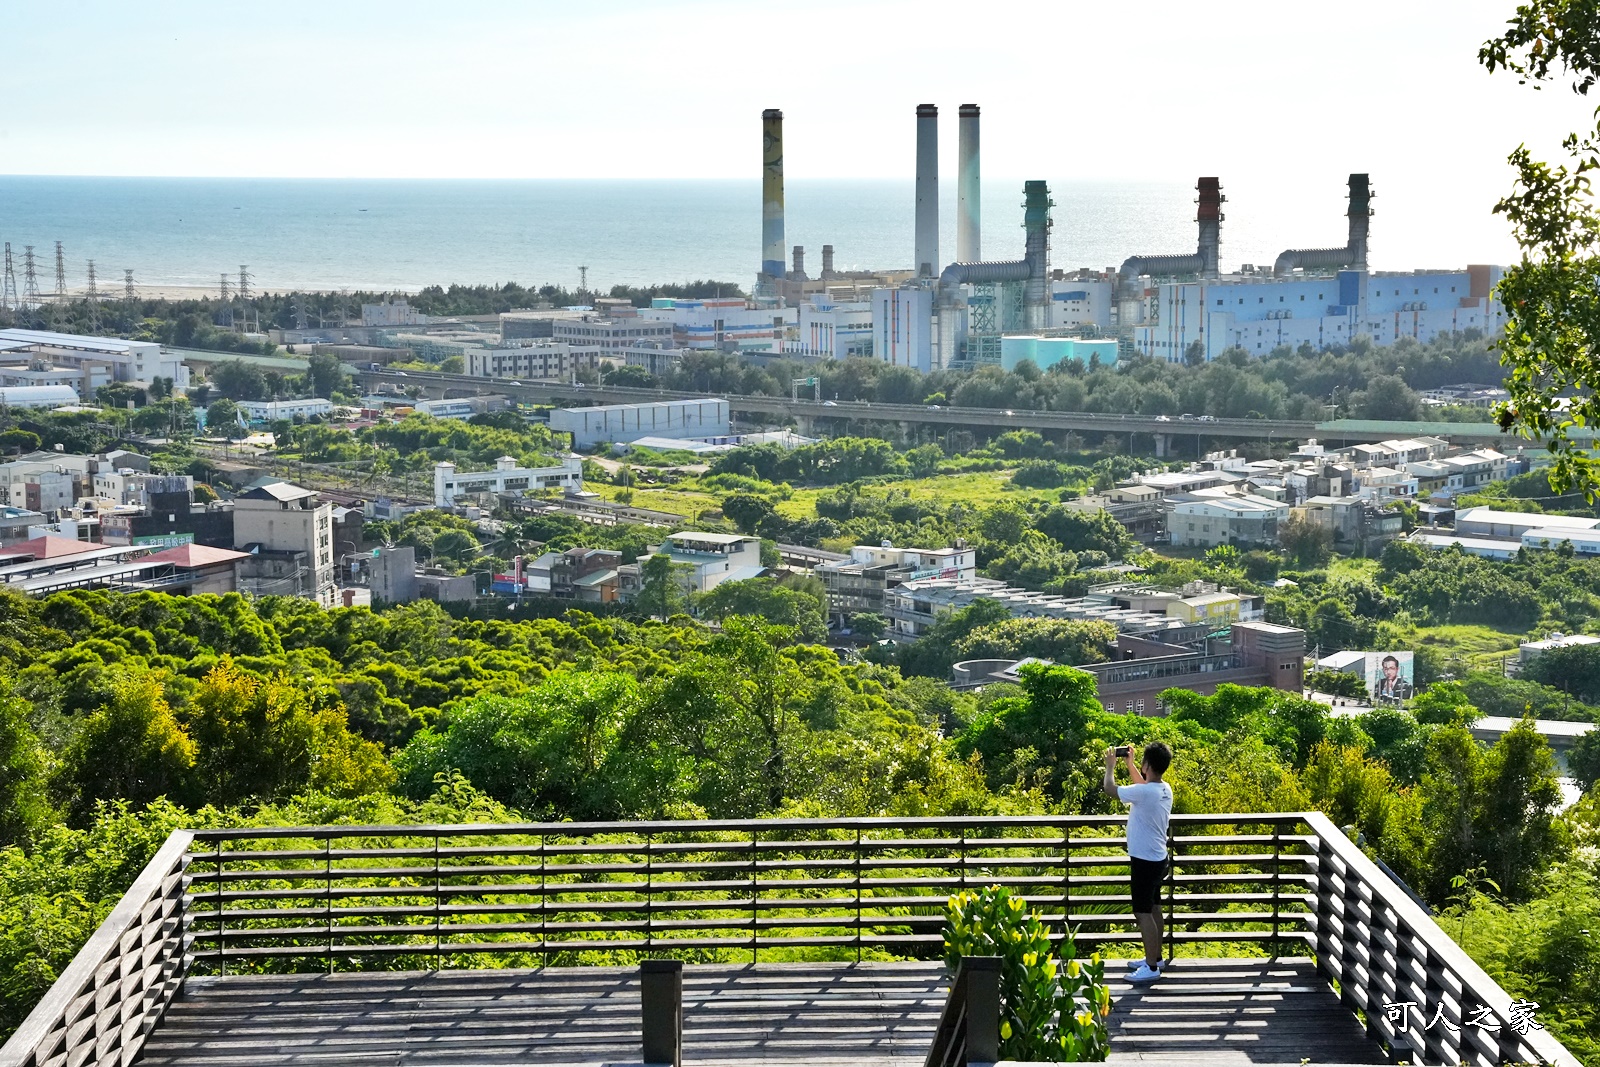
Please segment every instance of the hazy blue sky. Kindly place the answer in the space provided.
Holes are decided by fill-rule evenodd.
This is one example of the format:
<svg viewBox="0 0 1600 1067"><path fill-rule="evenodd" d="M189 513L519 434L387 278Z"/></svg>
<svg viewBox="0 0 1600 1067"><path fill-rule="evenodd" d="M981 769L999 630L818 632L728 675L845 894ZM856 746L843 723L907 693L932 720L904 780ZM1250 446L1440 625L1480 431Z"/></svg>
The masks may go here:
<svg viewBox="0 0 1600 1067"><path fill-rule="evenodd" d="M9 173L65 174L435 177L754 177L759 147L758 112L775 105L787 113L787 172L794 177L907 177L912 171L913 106L927 100L945 109L943 156L953 163L956 104L982 104L986 176L1176 179L1215 172L1231 187L1293 182L1313 173L1335 190L1348 170L1371 170L1377 189L1422 203L1430 189L1477 203L1506 187L1505 155L1522 139L1546 147L1588 112L1567 90L1532 91L1476 65L1476 47L1509 17L1514 0L1344 0L1340 4L1288 2L913 2L858 0L787 4L613 0L601 3L274 0L271 4L177 0L58 0L5 5L8 106L0 114L0 168Z"/></svg>

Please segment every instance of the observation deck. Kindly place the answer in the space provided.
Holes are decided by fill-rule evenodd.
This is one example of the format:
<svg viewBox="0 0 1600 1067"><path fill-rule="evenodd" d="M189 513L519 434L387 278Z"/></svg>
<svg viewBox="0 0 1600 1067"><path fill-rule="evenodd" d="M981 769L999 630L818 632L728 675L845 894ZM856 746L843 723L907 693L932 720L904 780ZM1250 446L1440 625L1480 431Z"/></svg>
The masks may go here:
<svg viewBox="0 0 1600 1067"><path fill-rule="evenodd" d="M1513 1010L1512 1001L1412 900L1321 813L1174 816L1169 846L1175 862L1162 891L1169 946L1180 953L1160 982L1129 987L1119 960L1135 953L1121 817L1005 817L227 829L175 832L0 1053L0 1067L261 1067L362 1064L444 1067L662 1062L915 1064L992 1061L999 1019L981 973L949 975L941 961L944 902L951 893L999 883L1024 900L1060 940L1075 928L1076 954L1109 956L1111 1060L1209 1064L1543 1062L1578 1067L1564 1047ZM1386 1002L1417 1004L1404 1021Z"/></svg>

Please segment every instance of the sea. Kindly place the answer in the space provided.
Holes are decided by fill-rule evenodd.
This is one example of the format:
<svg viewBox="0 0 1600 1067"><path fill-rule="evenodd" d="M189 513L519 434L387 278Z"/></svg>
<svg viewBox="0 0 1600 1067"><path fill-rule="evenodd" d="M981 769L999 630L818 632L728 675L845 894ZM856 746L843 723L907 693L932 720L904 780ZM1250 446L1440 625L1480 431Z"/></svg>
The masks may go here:
<svg viewBox="0 0 1600 1067"><path fill-rule="evenodd" d="M12 247L19 293L24 289L23 249L33 245L41 291L55 289L55 242L61 242L68 288L81 288L93 259L100 288L120 291L128 269L139 286L214 286L246 267L256 291L328 290L411 291L430 285L501 283L578 287L584 266L590 290L710 278L750 286L760 259L761 191L756 180L334 180L0 176L0 239ZM1105 269L1132 255L1192 252L1195 246L1193 182L1053 180L1052 267ZM804 245L808 274L820 273L822 245L834 245L837 270L904 268L913 261L913 182L790 179L786 188L786 246ZM1504 221L1490 212L1493 196L1429 183L1385 189L1375 176L1376 199L1370 246L1373 269L1401 270L1512 262L1517 252ZM1292 184L1225 182L1222 265L1270 264L1284 248L1344 245L1344 175L1324 175ZM1022 180L985 178L982 198L983 258L1012 259L1022 256ZM955 189L943 184L941 259L954 260Z"/></svg>

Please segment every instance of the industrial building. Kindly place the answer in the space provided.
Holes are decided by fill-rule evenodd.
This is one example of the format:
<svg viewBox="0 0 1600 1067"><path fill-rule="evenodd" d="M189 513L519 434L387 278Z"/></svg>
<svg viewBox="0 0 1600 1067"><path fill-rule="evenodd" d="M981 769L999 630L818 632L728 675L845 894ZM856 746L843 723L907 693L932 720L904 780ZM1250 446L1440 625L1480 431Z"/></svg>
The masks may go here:
<svg viewBox="0 0 1600 1067"><path fill-rule="evenodd" d="M589 449L600 443L623 443L649 436L667 438L700 439L729 435L730 431L730 411L728 401L716 397L646 403L558 409L551 412L549 425L552 430L572 434L574 449Z"/></svg>
<svg viewBox="0 0 1600 1067"><path fill-rule="evenodd" d="M598 366L600 351L598 347L582 348L559 342L544 342L520 346L471 349L465 351L464 372L470 376L503 379L543 379L566 380L579 368L593 369Z"/></svg>
<svg viewBox="0 0 1600 1067"><path fill-rule="evenodd" d="M565 458L559 466L536 468L521 468L513 457L505 456L498 458L493 471L457 472L455 464L450 462L436 463L434 472L435 506L442 508L453 507L459 497L474 497L548 489L577 490L582 488L582 461L575 457Z"/></svg>
<svg viewBox="0 0 1600 1067"><path fill-rule="evenodd" d="M588 316L578 319L560 319L552 322L552 340L576 347L597 349L601 358L614 363L621 363L627 349L642 343L669 344L674 340L675 323L631 315L619 318L603 318ZM738 303L741 309L745 305L742 299Z"/></svg>
<svg viewBox="0 0 1600 1067"><path fill-rule="evenodd" d="M57 408L78 404L82 398L72 386L60 384L42 385L20 385L0 387L0 407L23 409Z"/></svg>
<svg viewBox="0 0 1600 1067"><path fill-rule="evenodd" d="M265 423L280 419L307 419L317 416L327 417L333 413L334 406L330 400L319 398L272 400L265 401L243 400L237 402L242 423Z"/></svg>
<svg viewBox="0 0 1600 1067"><path fill-rule="evenodd" d="M798 340L786 346L787 353L835 359L872 355L874 346L873 333L873 306L870 301L852 302L836 302L824 297L818 297L801 304L798 310Z"/></svg>
<svg viewBox="0 0 1600 1067"><path fill-rule="evenodd" d="M165 352L159 343L64 334L24 329L0 329L0 364L8 365L10 377L26 371L46 375L32 385L69 385L80 399L91 399L98 388L113 382L148 383L156 378L171 379L174 391L181 392L190 387L189 370L178 355Z"/></svg>
<svg viewBox="0 0 1600 1067"><path fill-rule="evenodd" d="M742 297L723 298L654 298L650 308L638 310L640 318L670 325L670 333L639 340L667 340L680 348L750 352L780 352L787 333L798 321L798 309L791 307L749 307Z"/></svg>

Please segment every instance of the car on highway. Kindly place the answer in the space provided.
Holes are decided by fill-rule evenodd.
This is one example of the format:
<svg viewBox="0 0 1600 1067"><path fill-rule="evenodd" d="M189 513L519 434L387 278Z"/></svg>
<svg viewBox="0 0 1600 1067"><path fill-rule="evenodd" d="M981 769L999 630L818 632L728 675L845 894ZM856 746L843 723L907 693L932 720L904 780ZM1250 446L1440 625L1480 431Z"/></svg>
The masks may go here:
<svg viewBox="0 0 1600 1067"><path fill-rule="evenodd" d="M406 372L397 370L393 373L397 376L407 376Z"/></svg>
<svg viewBox="0 0 1600 1067"><path fill-rule="evenodd" d="M586 387L585 383L579 382L573 386L577 389L585 389Z"/></svg>
<svg viewBox="0 0 1600 1067"><path fill-rule="evenodd" d="M1162 422L1168 422L1173 421L1170 416L1164 414L1156 416L1155 421Z"/></svg>
<svg viewBox="0 0 1600 1067"><path fill-rule="evenodd" d="M1004 412L1006 416L1014 416L1014 411L1009 409Z"/></svg>
<svg viewBox="0 0 1600 1067"><path fill-rule="evenodd" d="M833 400L823 400L823 406L838 406L837 402Z"/></svg>
<svg viewBox="0 0 1600 1067"><path fill-rule="evenodd" d="M1196 421L1196 416L1191 413L1184 413L1179 416L1179 421Z"/></svg>
<svg viewBox="0 0 1600 1067"><path fill-rule="evenodd" d="M513 380L508 383L513 386L521 387L523 384L521 381Z"/></svg>
<svg viewBox="0 0 1600 1067"><path fill-rule="evenodd" d="M1199 421L1210 422L1217 422L1217 417L1210 415L1199 415Z"/></svg>
<svg viewBox="0 0 1600 1067"><path fill-rule="evenodd" d="M930 404L926 406L928 410L942 410L944 406L936 404Z"/></svg>

